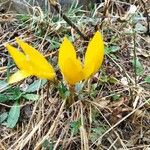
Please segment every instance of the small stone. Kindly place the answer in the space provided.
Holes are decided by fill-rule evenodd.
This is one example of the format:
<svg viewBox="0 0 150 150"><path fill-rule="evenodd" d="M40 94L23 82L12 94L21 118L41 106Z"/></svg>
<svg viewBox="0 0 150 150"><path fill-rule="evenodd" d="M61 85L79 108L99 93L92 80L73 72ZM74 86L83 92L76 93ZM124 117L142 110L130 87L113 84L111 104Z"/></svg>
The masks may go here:
<svg viewBox="0 0 150 150"><path fill-rule="evenodd" d="M28 84L24 83L20 85L20 89L25 92L27 90L28 86Z"/></svg>
<svg viewBox="0 0 150 150"><path fill-rule="evenodd" d="M128 84L128 81L126 77L124 77L121 79L121 83L125 86L129 85Z"/></svg>

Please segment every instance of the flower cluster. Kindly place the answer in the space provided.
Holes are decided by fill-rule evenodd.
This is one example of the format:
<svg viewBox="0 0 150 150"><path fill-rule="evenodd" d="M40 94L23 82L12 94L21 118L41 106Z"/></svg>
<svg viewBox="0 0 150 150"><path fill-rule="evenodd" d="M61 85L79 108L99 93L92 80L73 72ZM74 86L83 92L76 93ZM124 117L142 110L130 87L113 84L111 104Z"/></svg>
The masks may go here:
<svg viewBox="0 0 150 150"><path fill-rule="evenodd" d="M79 81L88 79L97 72L101 65L104 57L104 44L103 39L101 34L98 30L90 41L89 43L85 54L84 63L81 62L77 57L75 49L72 43L65 37L59 49L58 64L61 72L66 82L71 85L75 85ZM11 84L20 81L25 78L31 76L36 76L42 79L54 80L56 78L56 74L53 67L48 62L44 57L43 55L39 53L36 49L26 43L22 40L16 37L16 41L21 48L22 48L23 52L20 51L14 47L9 44L5 45L16 64L19 69L19 70L10 77L8 82Z"/></svg>

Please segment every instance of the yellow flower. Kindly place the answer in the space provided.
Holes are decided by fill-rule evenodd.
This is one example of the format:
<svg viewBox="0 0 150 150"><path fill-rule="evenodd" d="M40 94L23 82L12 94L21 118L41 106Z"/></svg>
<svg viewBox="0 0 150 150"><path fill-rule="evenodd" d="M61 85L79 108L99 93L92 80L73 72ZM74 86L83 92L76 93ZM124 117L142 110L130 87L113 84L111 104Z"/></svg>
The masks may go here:
<svg viewBox="0 0 150 150"><path fill-rule="evenodd" d="M18 44L22 49L24 53L23 53L14 47L9 44L7 44L5 45L8 50L10 54L14 60L17 66L20 70L19 70L14 74L11 76L10 77L8 82L11 84L19 81L25 78L33 75L38 77L42 79L47 79L52 80L56 77L55 72L53 68L44 57L43 55L39 53L36 49L26 43L22 40L18 38L16 38L16 41Z"/></svg>
<svg viewBox="0 0 150 150"><path fill-rule="evenodd" d="M97 72L101 65L104 57L104 44L102 36L100 32L98 31L97 31L94 36L91 40L88 45L85 55L84 63L83 66L79 59L77 59L76 52L74 47L70 41L65 37L63 42L60 47L59 51L59 55L58 62L60 69L63 75L65 80L71 85L73 85L78 82L84 79L88 79L89 78Z"/></svg>

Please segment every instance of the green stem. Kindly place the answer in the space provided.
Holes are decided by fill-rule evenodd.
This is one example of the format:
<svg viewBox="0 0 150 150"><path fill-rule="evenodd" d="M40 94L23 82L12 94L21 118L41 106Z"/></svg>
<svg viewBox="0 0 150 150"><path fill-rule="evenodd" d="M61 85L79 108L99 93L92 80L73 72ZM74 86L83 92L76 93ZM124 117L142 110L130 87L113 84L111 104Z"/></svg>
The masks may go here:
<svg viewBox="0 0 150 150"><path fill-rule="evenodd" d="M135 86L137 86L137 61L136 48L136 34L133 28L133 38L134 42L133 45L134 43L133 47L134 46L133 50L134 62L134 71L135 75L134 76L135 82Z"/></svg>

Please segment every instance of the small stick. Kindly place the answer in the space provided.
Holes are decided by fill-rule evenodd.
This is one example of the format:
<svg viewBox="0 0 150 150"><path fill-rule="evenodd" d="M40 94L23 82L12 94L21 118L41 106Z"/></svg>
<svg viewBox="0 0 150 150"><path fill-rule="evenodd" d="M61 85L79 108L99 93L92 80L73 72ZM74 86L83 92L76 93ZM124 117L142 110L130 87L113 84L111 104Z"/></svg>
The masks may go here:
<svg viewBox="0 0 150 150"><path fill-rule="evenodd" d="M46 94L46 98L48 101L49 97L50 91L49 93L50 85L50 81L48 81L46 89L47 90Z"/></svg>
<svg viewBox="0 0 150 150"><path fill-rule="evenodd" d="M51 83L51 82L52 81L48 80L46 88L46 98L48 101L50 93L49 91ZM52 83L57 87L59 83L60 82L56 79L58 78L55 78Z"/></svg>
<svg viewBox="0 0 150 150"><path fill-rule="evenodd" d="M133 28L133 41L134 41L133 45L134 43L133 47L134 46L133 50L134 62L134 67L135 77L134 75L135 81L135 86L137 86L137 61L136 48L136 34Z"/></svg>
<svg viewBox="0 0 150 150"><path fill-rule="evenodd" d="M49 2L54 8L57 12L58 13L59 13L62 18L72 27L75 29L75 30L85 41L89 41L89 38L81 32L77 26L65 15L59 6L59 4L54 0L49 0Z"/></svg>

